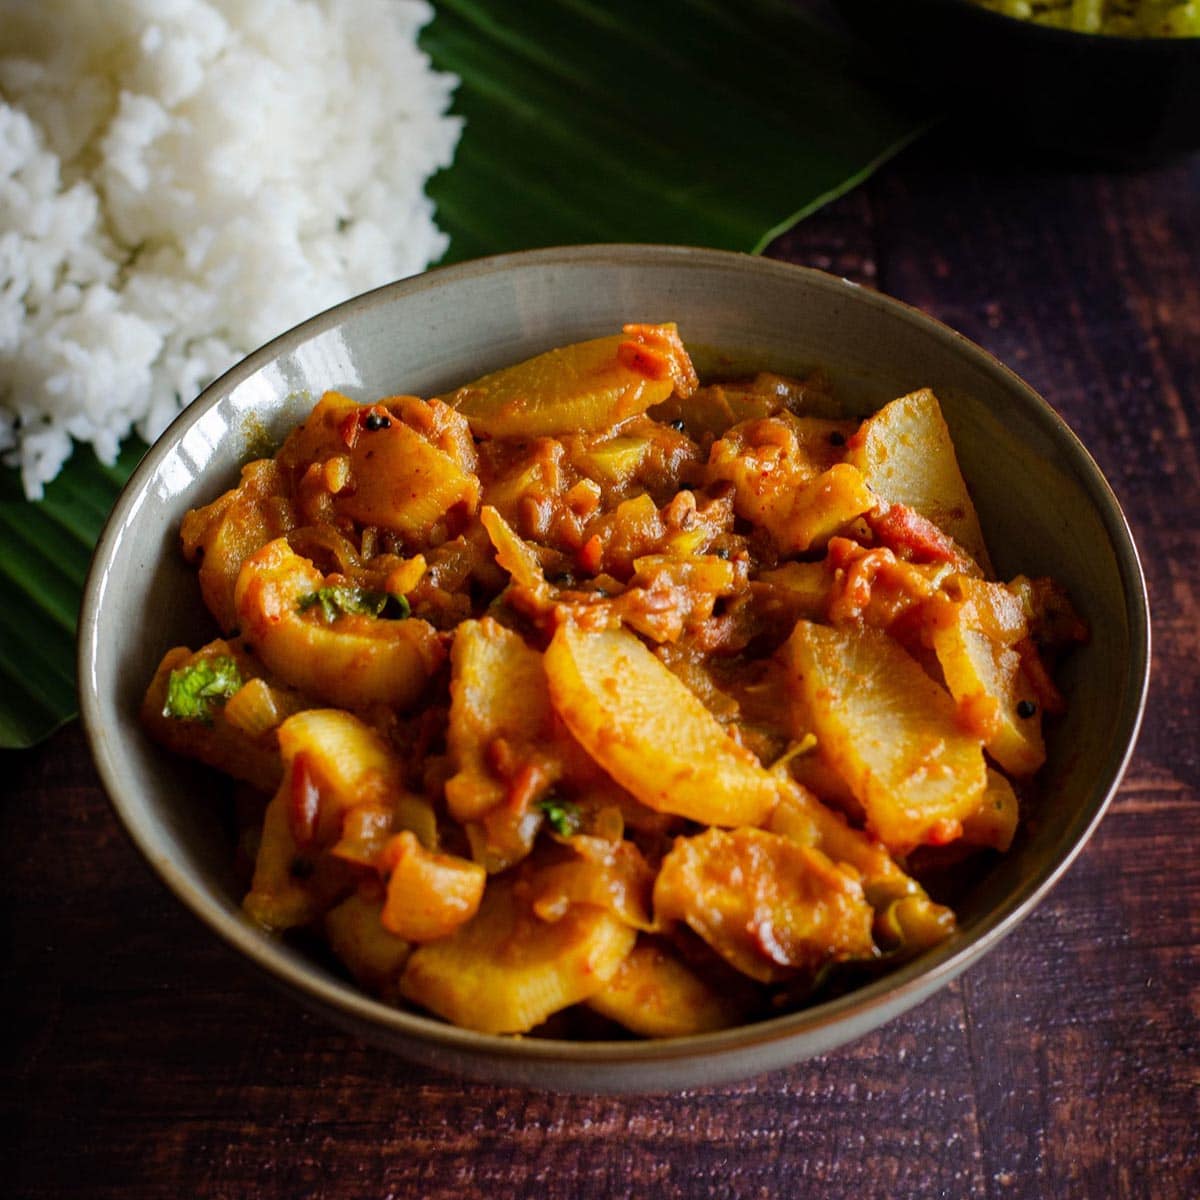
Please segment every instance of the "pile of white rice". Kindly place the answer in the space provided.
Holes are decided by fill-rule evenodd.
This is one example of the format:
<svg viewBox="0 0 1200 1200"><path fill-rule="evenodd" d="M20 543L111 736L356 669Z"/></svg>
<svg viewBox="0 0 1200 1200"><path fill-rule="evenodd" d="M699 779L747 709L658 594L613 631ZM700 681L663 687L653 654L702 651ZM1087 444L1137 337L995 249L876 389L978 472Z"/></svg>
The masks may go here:
<svg viewBox="0 0 1200 1200"><path fill-rule="evenodd" d="M433 12L422 0L0 0L0 454L20 468L27 496L37 498L71 453L73 440L90 443L107 462L132 428L151 441L204 386L246 353L299 321L354 294L424 269L447 248L423 189L428 176L452 159L461 124L445 115L456 80L432 71L415 38Z"/></svg>

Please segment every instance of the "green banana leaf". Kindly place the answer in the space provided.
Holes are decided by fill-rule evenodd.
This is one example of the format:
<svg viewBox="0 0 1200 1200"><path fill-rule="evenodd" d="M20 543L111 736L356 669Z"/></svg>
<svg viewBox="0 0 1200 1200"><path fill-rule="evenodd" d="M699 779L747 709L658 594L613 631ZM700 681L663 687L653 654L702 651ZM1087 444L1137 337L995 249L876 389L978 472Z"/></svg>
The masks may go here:
<svg viewBox="0 0 1200 1200"><path fill-rule="evenodd" d="M463 79L455 107L468 123L454 166L431 182L440 222L452 235L450 259L459 260L503 250L580 242L633 241L691 244L756 252L794 222L856 184L921 130L921 114L902 98L870 88L846 43L785 0L559 0L542 4L499 3L494 0L441 0L423 43L438 65Z"/></svg>
<svg viewBox="0 0 1200 1200"><path fill-rule="evenodd" d="M758 252L788 226L852 187L924 129L927 115L905 98L870 84L845 42L786 0L480 0L440 0L421 41L437 66L461 77L455 107L467 123L454 165L429 183L441 225L452 238L446 262L543 245L614 241L670 242ZM90 555L107 513L145 448L132 438L111 468L80 447L40 503L25 502L14 472L0 477L0 748L28 746L47 735L76 712L74 647L77 610Z"/></svg>

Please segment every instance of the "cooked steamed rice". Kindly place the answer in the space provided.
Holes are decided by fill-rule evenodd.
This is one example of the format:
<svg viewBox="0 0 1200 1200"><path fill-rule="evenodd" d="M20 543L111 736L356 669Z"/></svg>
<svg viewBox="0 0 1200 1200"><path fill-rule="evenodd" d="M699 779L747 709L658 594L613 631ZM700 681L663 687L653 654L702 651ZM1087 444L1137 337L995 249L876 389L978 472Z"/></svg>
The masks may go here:
<svg viewBox="0 0 1200 1200"><path fill-rule="evenodd" d="M415 37L433 13L422 0L42 0L0 0L0 452L20 468L27 495L37 497L72 451L72 439L89 443L108 462L131 429L152 440L203 386L245 353L308 316L353 294L424 269L446 249L423 185L432 172L450 163L461 125L446 113L456 80L432 70Z"/></svg>

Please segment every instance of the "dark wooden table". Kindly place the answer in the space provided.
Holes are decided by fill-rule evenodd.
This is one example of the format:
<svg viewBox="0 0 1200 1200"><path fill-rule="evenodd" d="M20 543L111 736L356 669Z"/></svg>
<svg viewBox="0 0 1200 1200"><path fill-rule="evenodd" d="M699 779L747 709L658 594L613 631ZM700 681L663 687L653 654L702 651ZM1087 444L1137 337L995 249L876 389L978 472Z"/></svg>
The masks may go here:
<svg viewBox="0 0 1200 1200"><path fill-rule="evenodd" d="M160 886L127 842L105 802L76 724L30 753L0 755L5 1030L10 1052L3 1090L1 1197L178 1197L771 1197L1200 1197L1200 690L1200 464L1200 156L1140 173L1114 174L1004 153L964 161L952 131L936 134L774 246L773 255L834 271L917 304L995 352L1045 394L1089 446L1123 502L1143 555L1154 611L1155 666L1151 698L1138 750L1114 806L1084 853L1041 908L993 954L923 1006L860 1042L787 1071L726 1088L647 1099L579 1098L463 1084L408 1066L308 1016L218 945Z"/></svg>

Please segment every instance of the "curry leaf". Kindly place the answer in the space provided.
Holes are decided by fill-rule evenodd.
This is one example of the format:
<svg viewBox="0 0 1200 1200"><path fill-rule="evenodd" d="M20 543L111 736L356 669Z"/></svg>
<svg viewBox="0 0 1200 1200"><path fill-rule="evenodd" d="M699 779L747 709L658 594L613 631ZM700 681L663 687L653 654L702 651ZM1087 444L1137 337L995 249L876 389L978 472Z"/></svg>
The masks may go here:
<svg viewBox="0 0 1200 1200"><path fill-rule="evenodd" d="M243 682L236 662L230 656L214 655L197 661L185 667L171 671L168 681L167 696L162 715L182 720L190 720L211 723L213 712L238 691Z"/></svg>
<svg viewBox="0 0 1200 1200"><path fill-rule="evenodd" d="M372 591L349 585L333 585L323 587L299 598L296 609L302 613L314 608L318 610L323 621L328 624L342 614L357 614L394 619L404 619L410 615L411 609L405 596L383 591Z"/></svg>
<svg viewBox="0 0 1200 1200"><path fill-rule="evenodd" d="M581 815L578 806L571 802L559 799L553 792L538 802L539 806L553 831L563 837L569 837L578 831L581 823Z"/></svg>

